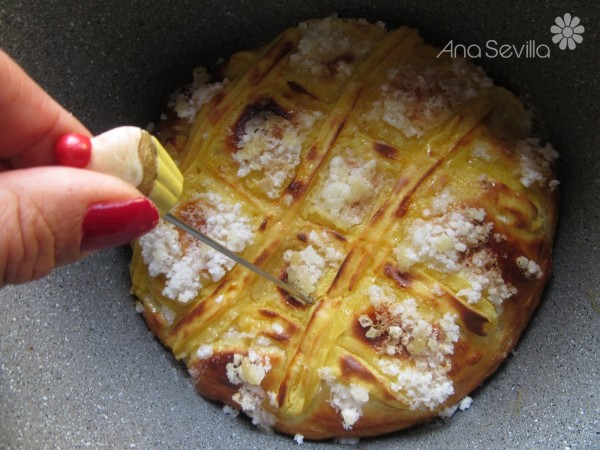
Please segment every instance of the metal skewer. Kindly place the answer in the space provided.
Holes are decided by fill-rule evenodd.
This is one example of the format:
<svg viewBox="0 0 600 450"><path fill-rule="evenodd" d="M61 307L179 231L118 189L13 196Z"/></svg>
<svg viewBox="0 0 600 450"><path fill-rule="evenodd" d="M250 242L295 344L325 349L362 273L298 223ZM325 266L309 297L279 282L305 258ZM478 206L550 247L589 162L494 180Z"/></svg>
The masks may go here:
<svg viewBox="0 0 600 450"><path fill-rule="evenodd" d="M304 295L300 291L268 273L264 271L257 266L242 258L214 240L174 216L169 212L162 217L175 226L181 229L200 241L221 253L252 271L265 278L287 292L295 298L305 304L315 304L311 298Z"/></svg>

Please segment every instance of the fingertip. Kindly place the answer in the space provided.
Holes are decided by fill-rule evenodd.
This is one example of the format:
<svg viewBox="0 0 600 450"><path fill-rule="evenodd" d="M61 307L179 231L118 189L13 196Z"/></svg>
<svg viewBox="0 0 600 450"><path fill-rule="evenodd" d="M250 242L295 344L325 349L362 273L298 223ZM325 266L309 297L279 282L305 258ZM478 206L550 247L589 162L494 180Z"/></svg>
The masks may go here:
<svg viewBox="0 0 600 450"><path fill-rule="evenodd" d="M81 249L83 253L123 245L128 243L152 230L158 223L160 218L159 213L155 205L145 196L132 199L109 202L101 202L90 205L87 209L82 224L82 232Z"/></svg>

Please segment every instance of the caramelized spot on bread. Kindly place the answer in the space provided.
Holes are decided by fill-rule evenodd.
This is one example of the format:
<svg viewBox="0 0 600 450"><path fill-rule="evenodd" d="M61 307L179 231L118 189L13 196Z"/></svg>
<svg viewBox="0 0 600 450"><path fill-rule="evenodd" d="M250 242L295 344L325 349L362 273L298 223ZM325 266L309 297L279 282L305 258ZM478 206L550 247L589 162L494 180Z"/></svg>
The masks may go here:
<svg viewBox="0 0 600 450"><path fill-rule="evenodd" d="M349 355L345 355L341 357L340 362L341 371L343 379L349 381L356 378L369 382L375 382L377 381L374 375L360 362L355 358Z"/></svg>

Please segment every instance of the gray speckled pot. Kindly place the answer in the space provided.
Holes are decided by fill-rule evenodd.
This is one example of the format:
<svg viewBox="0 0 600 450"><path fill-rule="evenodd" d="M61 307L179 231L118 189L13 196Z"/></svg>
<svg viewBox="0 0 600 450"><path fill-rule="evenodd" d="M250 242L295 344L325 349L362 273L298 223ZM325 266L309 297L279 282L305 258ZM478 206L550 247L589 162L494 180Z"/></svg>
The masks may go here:
<svg viewBox="0 0 600 450"><path fill-rule="evenodd" d="M418 27L429 41L443 46L450 40L484 46L487 40L519 45L529 40L551 47L551 58L483 58L478 62L500 83L523 95L535 108L547 136L561 153L562 212L555 250L555 273L538 311L516 351L498 373L474 393L474 406L445 423L439 422L383 437L363 440L359 446L383 448L564 448L600 448L599 326L600 322L599 232L600 212L600 86L597 76L600 66L600 7L595 0L572 0L562 7L558 1L540 0L527 2L445 1L358 0L219 0L138 1L9 0L0 3L0 45L26 68L36 80L96 133L121 124L145 125L158 117L171 90L189 79L191 68L272 39L279 32L301 20L331 14L383 20L391 27L406 24ZM102 252L78 264L59 270L42 281L0 290L0 447L29 448L55 447L160 448L285 448L297 445L290 438L257 430L245 420L225 417L219 406L197 396L184 369L156 342L134 310L129 292L128 249ZM583 43L574 50L560 51L551 41L550 27L555 17L566 12L579 16L586 29Z"/></svg>

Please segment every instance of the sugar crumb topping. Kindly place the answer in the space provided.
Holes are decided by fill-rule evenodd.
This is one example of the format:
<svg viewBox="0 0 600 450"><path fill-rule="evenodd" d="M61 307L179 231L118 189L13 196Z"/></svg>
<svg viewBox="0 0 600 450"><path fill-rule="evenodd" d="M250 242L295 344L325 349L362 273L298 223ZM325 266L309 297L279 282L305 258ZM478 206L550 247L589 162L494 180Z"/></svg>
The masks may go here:
<svg viewBox="0 0 600 450"><path fill-rule="evenodd" d="M285 206L289 206L292 204L293 200L293 196L289 194L285 194L283 197L283 202Z"/></svg>
<svg viewBox="0 0 600 450"><path fill-rule="evenodd" d="M271 329L272 327L273 332L277 333L275 334L281 334L285 332L284 328L281 324L277 323L273 323Z"/></svg>
<svg viewBox="0 0 600 450"><path fill-rule="evenodd" d="M240 384L247 383L255 386L260 385L266 374L271 368L269 356L261 357L256 351L250 350L247 356L236 354L234 356L233 362L227 364L226 369L227 376L230 382L234 384Z"/></svg>
<svg viewBox="0 0 600 450"><path fill-rule="evenodd" d="M224 405L222 409L223 413L226 415L228 415L235 418L236 417L238 416L240 412L236 409L231 407L228 405Z"/></svg>
<svg viewBox="0 0 600 450"><path fill-rule="evenodd" d="M271 112L267 111L256 115L246 122L242 136L237 145L237 151L231 156L238 165L237 177L244 178L252 172L260 172L262 176L259 182L259 187L270 198L277 198L287 183L292 177L297 166L300 162L300 156L306 135L320 116L319 112L315 112L311 114L302 112L295 115L291 120Z"/></svg>
<svg viewBox="0 0 600 450"><path fill-rule="evenodd" d="M213 345L208 344L204 344L200 346L196 352L196 355L198 359L206 359L210 358L213 354L214 352Z"/></svg>
<svg viewBox="0 0 600 450"><path fill-rule="evenodd" d="M482 160L487 162L492 161L493 158L490 152L491 148L490 149L490 144L484 141L478 140L472 146L471 152L474 157Z"/></svg>
<svg viewBox="0 0 600 450"><path fill-rule="evenodd" d="M198 67L193 72L193 82L172 96L168 103L168 107L173 109L179 118L186 119L191 123L204 104L211 100L215 95L219 93L228 82L228 79L221 82L210 83L210 77L207 71L204 67Z"/></svg>
<svg viewBox="0 0 600 450"><path fill-rule="evenodd" d="M233 361L227 364L226 369L226 375L231 383L237 385L241 385L232 398L252 420L253 424L263 429L270 430L276 422L275 416L264 408L263 403L273 397L270 393L264 391L260 384L271 369L270 357L261 355L252 349L248 351L248 355L234 354Z"/></svg>
<svg viewBox="0 0 600 450"><path fill-rule="evenodd" d="M302 37L298 43L297 50L289 56L289 64L292 69L310 73L312 75L323 77L328 76L334 76L347 79L352 73L356 62L368 54L373 46L373 41L364 36L358 37L348 33L345 23L333 16L320 20L300 23L299 28L302 33ZM382 23L378 23L378 27L386 28ZM361 23L368 24L364 19Z"/></svg>
<svg viewBox="0 0 600 450"><path fill-rule="evenodd" d="M161 222L154 230L139 239L142 252L142 256L152 278L163 274L166 279L162 294L169 298L187 304L196 297L204 282L217 282L234 266L234 262L220 253L186 236L182 237L175 227L169 223ZM249 217L243 215L241 203L232 204L217 193L200 194L197 199L180 212L183 218L206 234L234 252L242 252L253 239L254 233Z"/></svg>
<svg viewBox="0 0 600 450"><path fill-rule="evenodd" d="M452 210L440 216L431 217L426 220L419 218L412 221L408 227L407 237L396 247L395 252L401 272L407 270L418 262L422 262L433 268L449 272L455 272L461 270L463 257L469 248L474 248L486 242L492 227L492 223L483 223L483 220L476 220L486 213L480 209L469 208L464 210Z"/></svg>
<svg viewBox="0 0 600 450"><path fill-rule="evenodd" d="M375 318L369 323L359 318L360 326L369 327L366 334L369 339L383 338L379 346L379 351L382 356L378 363L381 371L395 379L391 384L392 390L403 394L408 399L410 409L416 409L422 407L432 409L445 401L454 391L453 384L447 374L451 368L450 356L454 351L454 343L458 341L460 332L455 315L447 313L437 321L430 320L421 313L414 298L399 300L392 289L374 284L368 288L368 295L375 312ZM409 359L395 359L394 355L403 355Z"/></svg>
<svg viewBox="0 0 600 450"><path fill-rule="evenodd" d="M470 408L471 404L472 404L473 400L470 396L465 396L461 401L456 404L442 410L439 415L442 419L449 419L459 410L462 412Z"/></svg>
<svg viewBox="0 0 600 450"><path fill-rule="evenodd" d="M344 257L339 245L332 240L325 231L318 232L312 231L308 234L307 241L307 246L303 249L298 251L292 250L286 250L283 255L284 261L288 263L286 271L288 275L288 282L299 289L306 295L311 295L316 289L318 283L328 269L339 267Z"/></svg>
<svg viewBox="0 0 600 450"><path fill-rule="evenodd" d="M228 341L237 342L245 340L252 340L257 337L257 333L253 330L249 331L239 331L237 327L233 326L228 329L222 336L222 341Z"/></svg>
<svg viewBox="0 0 600 450"><path fill-rule="evenodd" d="M450 64L424 67L419 67L409 64L405 64L389 69L386 74L386 82L381 85L378 99L372 105L371 111L366 116L367 120L381 120L400 130L409 138L416 136L420 137L427 131L435 126L445 115L449 109L476 96L481 90L492 86L492 82L481 69L472 67L462 58L453 58Z"/></svg>
<svg viewBox="0 0 600 450"><path fill-rule="evenodd" d="M138 302L135 303L135 311L139 314L143 314L145 310L143 303L138 301Z"/></svg>
<svg viewBox="0 0 600 450"><path fill-rule="evenodd" d="M427 217L414 219L407 227L407 235L394 250L400 271L407 271L416 264L421 263L432 269L448 273L458 273L469 285L456 293L457 297L463 298L469 303L476 303L484 296L497 306L517 292L511 284L503 280L501 270L496 257L490 250L483 248L492 235L493 223L485 221L486 213L482 208L449 207L455 202L448 191L444 190L434 198Z"/></svg>
<svg viewBox="0 0 600 450"><path fill-rule="evenodd" d="M525 187L529 187L536 183L541 186L547 186L552 190L559 186L559 181L554 179L549 180L548 177L552 174L551 165L559 156L558 152L549 143L541 147L539 139L529 138L517 142L515 149L519 157L520 181Z"/></svg>
<svg viewBox="0 0 600 450"><path fill-rule="evenodd" d="M543 276L543 272L540 267L535 261L531 260L524 256L518 256L515 261L518 267L522 271L526 278L534 278L539 279Z"/></svg>
<svg viewBox="0 0 600 450"><path fill-rule="evenodd" d="M166 324L171 326L174 322L175 318L175 312L167 306L163 304L160 308L160 312L164 319Z"/></svg>
<svg viewBox="0 0 600 450"><path fill-rule="evenodd" d="M371 200L375 197L380 180L377 171L377 161L373 159L367 160L356 157L349 150L331 159L328 172L322 188L315 196L312 201L314 207L323 212L334 222L340 222L347 226L357 225L361 223L371 204Z"/></svg>
<svg viewBox="0 0 600 450"><path fill-rule="evenodd" d="M335 376L329 368L321 368L319 371L320 378L327 383L330 391L330 395L329 404L341 415L343 428L349 431L362 415L362 406L369 401L369 393L365 388L357 384L352 383L347 386L338 382Z"/></svg>
<svg viewBox="0 0 600 450"><path fill-rule="evenodd" d="M470 396L466 396L460 401L458 406L459 406L460 411L464 411L468 409L469 409L472 404L473 400Z"/></svg>

